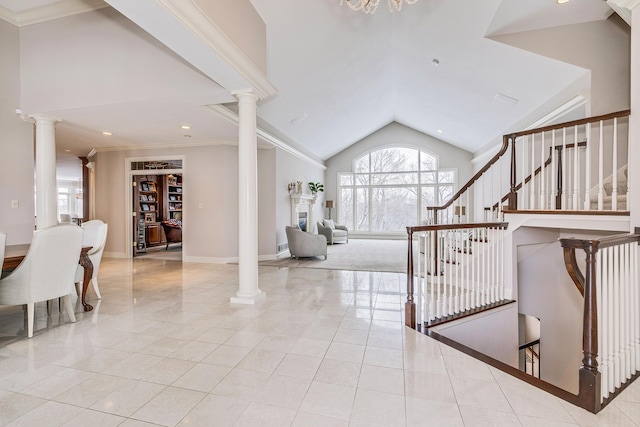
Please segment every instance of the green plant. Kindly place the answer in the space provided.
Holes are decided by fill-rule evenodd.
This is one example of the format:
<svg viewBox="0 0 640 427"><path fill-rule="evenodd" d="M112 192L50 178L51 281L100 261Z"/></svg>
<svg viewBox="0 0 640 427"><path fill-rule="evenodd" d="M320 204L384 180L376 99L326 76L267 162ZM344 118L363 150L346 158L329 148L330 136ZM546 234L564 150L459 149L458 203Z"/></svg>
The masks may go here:
<svg viewBox="0 0 640 427"><path fill-rule="evenodd" d="M312 195L314 195L318 192L323 192L324 190L324 185L318 182L317 183L309 182L309 184L308 185L311 191Z"/></svg>

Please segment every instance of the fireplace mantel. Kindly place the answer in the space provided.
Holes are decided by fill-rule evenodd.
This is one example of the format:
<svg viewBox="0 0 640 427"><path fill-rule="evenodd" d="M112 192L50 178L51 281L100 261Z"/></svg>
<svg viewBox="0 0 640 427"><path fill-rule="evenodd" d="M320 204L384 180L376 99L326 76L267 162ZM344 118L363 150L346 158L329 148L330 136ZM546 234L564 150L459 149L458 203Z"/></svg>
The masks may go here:
<svg viewBox="0 0 640 427"><path fill-rule="evenodd" d="M292 226L301 225L302 221L306 227L305 232L313 232L314 228L313 207L316 201L317 196L300 193L291 194L291 222Z"/></svg>

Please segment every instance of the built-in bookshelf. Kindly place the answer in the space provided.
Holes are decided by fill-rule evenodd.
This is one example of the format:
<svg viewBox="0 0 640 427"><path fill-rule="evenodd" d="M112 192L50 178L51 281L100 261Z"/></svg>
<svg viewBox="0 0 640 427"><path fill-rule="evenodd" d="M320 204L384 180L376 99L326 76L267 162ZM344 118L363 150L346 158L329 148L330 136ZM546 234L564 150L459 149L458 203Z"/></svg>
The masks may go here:
<svg viewBox="0 0 640 427"><path fill-rule="evenodd" d="M158 194L156 182L152 181L141 181L139 185L138 197L139 199L140 215L144 220L145 223L152 223L157 221L158 209Z"/></svg>
<svg viewBox="0 0 640 427"><path fill-rule="evenodd" d="M166 216L167 219L171 219L182 220L183 193L182 180L182 175L168 175L166 178Z"/></svg>

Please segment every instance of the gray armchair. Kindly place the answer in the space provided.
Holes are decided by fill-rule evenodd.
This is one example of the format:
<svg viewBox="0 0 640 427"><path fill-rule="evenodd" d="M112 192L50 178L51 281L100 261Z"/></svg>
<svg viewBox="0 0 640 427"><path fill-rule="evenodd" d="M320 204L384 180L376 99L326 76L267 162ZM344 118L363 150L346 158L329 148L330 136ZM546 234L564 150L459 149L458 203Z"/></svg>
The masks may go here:
<svg viewBox="0 0 640 427"><path fill-rule="evenodd" d="M328 244L341 243L348 243L348 228L343 225L336 224L331 220L327 220L317 221L318 234L322 234L326 237Z"/></svg>
<svg viewBox="0 0 640 427"><path fill-rule="evenodd" d="M324 235L315 234L304 232L297 228L289 226L286 226L286 232L289 249L291 256L296 258L305 257L324 256L325 260L327 259L327 241Z"/></svg>

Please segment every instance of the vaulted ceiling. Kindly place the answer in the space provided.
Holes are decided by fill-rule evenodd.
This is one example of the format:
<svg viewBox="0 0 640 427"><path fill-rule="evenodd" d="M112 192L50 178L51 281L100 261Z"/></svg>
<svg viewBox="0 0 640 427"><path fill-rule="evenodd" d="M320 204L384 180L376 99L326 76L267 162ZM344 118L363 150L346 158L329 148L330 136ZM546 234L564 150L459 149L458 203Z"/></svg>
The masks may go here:
<svg viewBox="0 0 640 427"><path fill-rule="evenodd" d="M612 11L603 0L576 0L560 6L553 0L420 0L414 5L405 5L401 12L391 13L383 0L375 15L365 15L340 5L340 0L249 0L267 26L267 77L277 90L276 94L259 102L258 117L273 134L321 160L327 159L349 146L394 121L472 152L478 151L510 129L532 123L542 108L559 105L567 100L567 90L588 92L585 76L588 70L497 42L489 36L606 19ZM144 91L140 91L140 78L119 77L120 94L137 92L136 100L123 96L98 105L42 103L42 112L64 120L57 127L57 145L77 155L86 155L92 148L160 144L164 145L184 142L187 132L190 143L233 139L237 129L204 105L230 103L234 99L202 72L145 33L140 31L147 48L172 63L180 77L171 80L173 94L167 94L165 81L149 79ZM61 10L58 6L73 3L85 4L88 9L105 4L97 0L0 0L0 17L20 24L20 17L31 16L38 10ZM115 134L109 140L99 135L105 129ZM192 128L186 132L178 127L183 122ZM33 23L25 28L38 26L46 23Z"/></svg>

